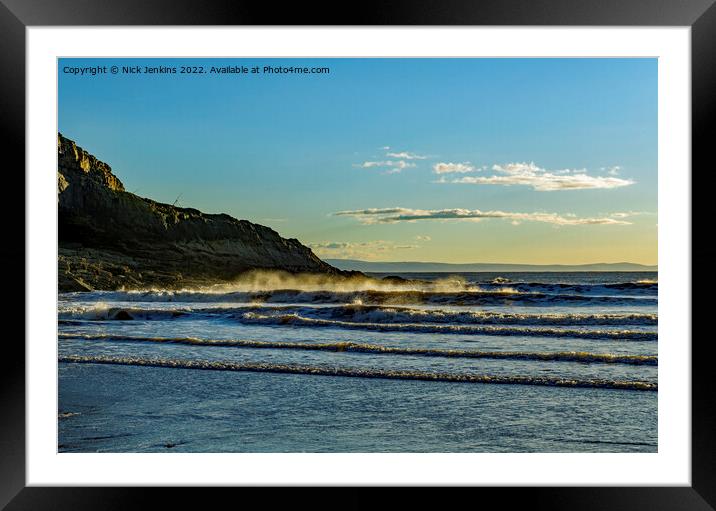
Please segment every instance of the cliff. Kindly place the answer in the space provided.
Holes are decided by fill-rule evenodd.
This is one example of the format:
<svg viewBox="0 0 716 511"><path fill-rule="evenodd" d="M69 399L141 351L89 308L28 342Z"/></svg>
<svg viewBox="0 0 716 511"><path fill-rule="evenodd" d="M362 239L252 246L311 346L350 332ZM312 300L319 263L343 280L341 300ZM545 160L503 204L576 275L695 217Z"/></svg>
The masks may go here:
<svg viewBox="0 0 716 511"><path fill-rule="evenodd" d="M60 291L154 287L174 288L228 281L245 271L253 269L274 269L297 273L324 273L340 275L344 273L323 262L296 239L286 239L270 228L223 214L206 214L194 209L163 204L128 192L109 166L83 150L72 141L58 133L58 228L59 244L58 263Z"/></svg>

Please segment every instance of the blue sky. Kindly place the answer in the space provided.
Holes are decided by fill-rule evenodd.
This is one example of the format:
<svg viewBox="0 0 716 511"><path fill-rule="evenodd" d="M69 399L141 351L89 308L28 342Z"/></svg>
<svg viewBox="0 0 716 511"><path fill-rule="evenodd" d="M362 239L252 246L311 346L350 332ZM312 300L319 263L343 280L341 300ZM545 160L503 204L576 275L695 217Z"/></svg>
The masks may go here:
<svg viewBox="0 0 716 511"><path fill-rule="evenodd" d="M657 63L654 59L60 59L58 130L110 165L129 191L158 200L216 213L223 212L273 227L284 237L296 237L323 257L402 261L550 263L633 262L657 264ZM205 66L318 66L331 68L329 74L113 74L79 76L63 72L65 66Z"/></svg>

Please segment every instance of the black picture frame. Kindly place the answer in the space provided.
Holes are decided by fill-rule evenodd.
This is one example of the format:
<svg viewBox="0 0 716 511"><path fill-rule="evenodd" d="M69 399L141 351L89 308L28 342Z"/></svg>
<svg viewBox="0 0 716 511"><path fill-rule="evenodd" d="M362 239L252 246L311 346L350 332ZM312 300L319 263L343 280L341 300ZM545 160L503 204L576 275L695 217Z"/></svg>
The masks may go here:
<svg viewBox="0 0 716 511"><path fill-rule="evenodd" d="M153 25L468 25L691 26L692 60L692 168L700 168L698 188L693 186L694 171L676 169L692 180L692 219L695 225L709 221L704 208L714 171L705 165L716 136L716 9L715 0L553 0L423 1L361 2L357 4L328 5L296 3L277 6L263 2L204 0L0 0L0 122L5 166L6 213L14 216L4 223L5 240L0 249L6 284L17 301L27 267L25 261L25 223L16 218L19 210L25 212L25 159L25 29L32 26ZM711 340L708 335L696 336L692 339L669 339L664 342L692 342L692 485L688 487L578 487L471 488L471 498L493 496L506 507L527 504L534 509L606 509L701 510L716 509L716 422ZM40 509L128 509L149 507L151 497L161 496L164 507L180 501L185 505L205 501L205 492L190 492L186 489L25 487L25 348L18 340L25 337L24 322L10 315L19 332L3 340L4 361L0 375L0 507L9 510ZM691 230L708 234L691 242L692 265L703 269L715 256L705 224ZM367 491L351 490L340 499L344 506L367 507L374 504ZM707 318L708 299L683 298L692 302L692 319ZM698 274L698 288L710 289L713 276ZM413 491L413 497L425 502L422 489ZM455 494L459 499L465 496L462 490ZM10 200L19 202L9 207Z"/></svg>

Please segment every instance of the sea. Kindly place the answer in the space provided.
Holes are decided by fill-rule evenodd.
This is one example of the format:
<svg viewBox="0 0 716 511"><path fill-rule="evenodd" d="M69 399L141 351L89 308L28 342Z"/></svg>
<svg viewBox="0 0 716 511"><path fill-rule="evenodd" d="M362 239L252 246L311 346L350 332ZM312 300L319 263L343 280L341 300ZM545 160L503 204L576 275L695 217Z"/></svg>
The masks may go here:
<svg viewBox="0 0 716 511"><path fill-rule="evenodd" d="M392 273L339 281L332 278L257 272L234 283L175 291L157 289L63 293L58 296L58 452L358 452L657 452L658 348L658 281L656 272Z"/></svg>

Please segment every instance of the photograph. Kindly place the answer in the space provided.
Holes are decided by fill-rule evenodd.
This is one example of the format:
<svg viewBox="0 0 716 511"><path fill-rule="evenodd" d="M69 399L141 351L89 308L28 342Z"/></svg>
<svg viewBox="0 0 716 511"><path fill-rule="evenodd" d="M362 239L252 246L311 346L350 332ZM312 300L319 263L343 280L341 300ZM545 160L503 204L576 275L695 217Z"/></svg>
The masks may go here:
<svg viewBox="0 0 716 511"><path fill-rule="evenodd" d="M659 453L658 410L658 274L659 58L646 57L571 58L274 57L59 58L57 62L57 453Z"/></svg>

